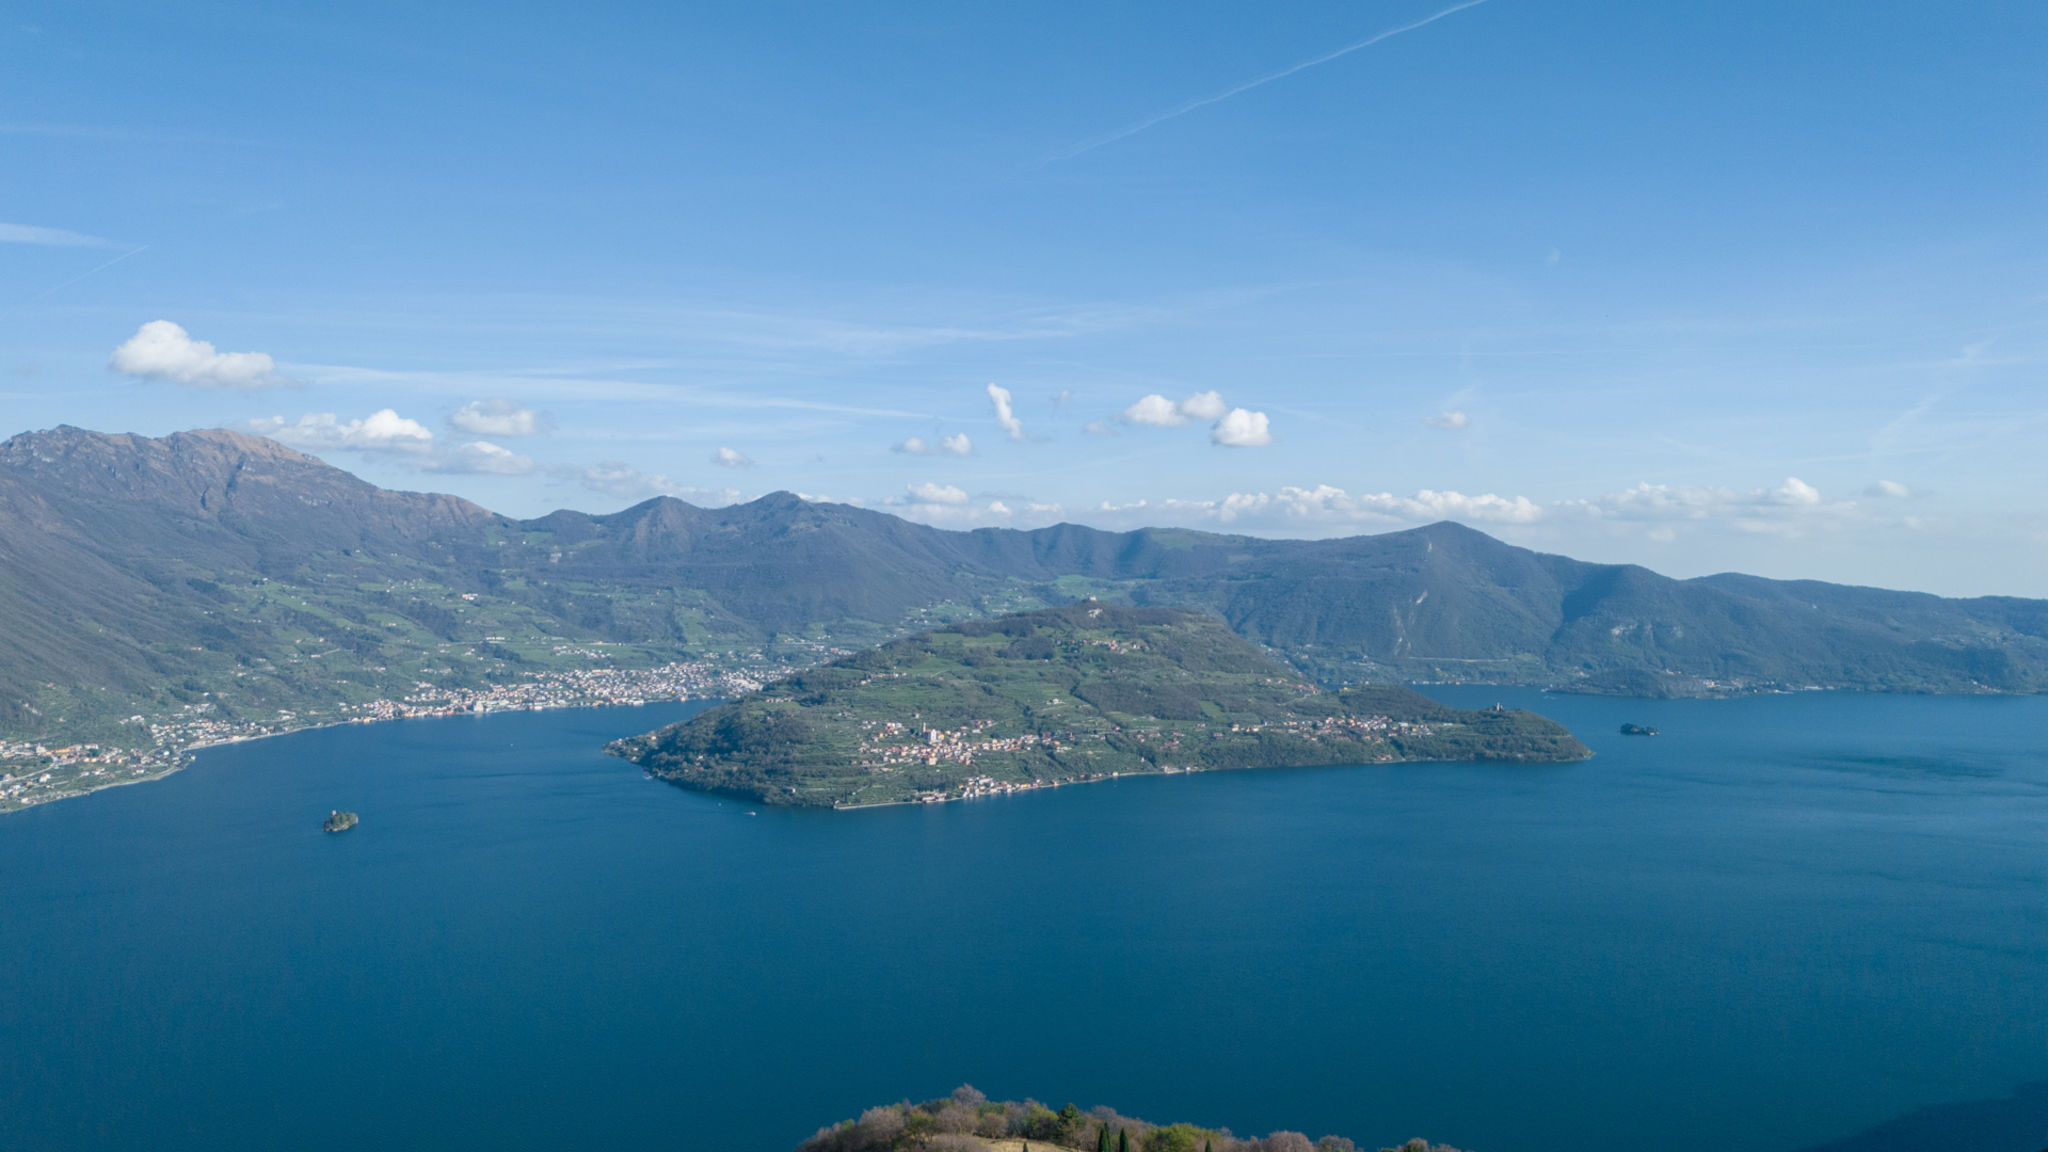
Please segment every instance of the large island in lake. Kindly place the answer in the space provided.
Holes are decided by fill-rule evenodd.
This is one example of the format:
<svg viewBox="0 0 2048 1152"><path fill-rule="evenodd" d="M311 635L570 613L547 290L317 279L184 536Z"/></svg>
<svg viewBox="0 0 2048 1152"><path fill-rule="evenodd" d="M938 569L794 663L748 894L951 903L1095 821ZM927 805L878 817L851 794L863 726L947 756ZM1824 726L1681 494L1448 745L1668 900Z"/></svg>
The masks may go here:
<svg viewBox="0 0 2048 1152"><path fill-rule="evenodd" d="M744 795L772 804L834 806L940 800L1141 773L1425 760L1571 761L1591 753L1555 721L1523 710L1457 710L1396 686L1325 691L1270 658L1206 613L1085 601L926 632L802 672L679 724L614 743L609 749L680 785Z"/></svg>

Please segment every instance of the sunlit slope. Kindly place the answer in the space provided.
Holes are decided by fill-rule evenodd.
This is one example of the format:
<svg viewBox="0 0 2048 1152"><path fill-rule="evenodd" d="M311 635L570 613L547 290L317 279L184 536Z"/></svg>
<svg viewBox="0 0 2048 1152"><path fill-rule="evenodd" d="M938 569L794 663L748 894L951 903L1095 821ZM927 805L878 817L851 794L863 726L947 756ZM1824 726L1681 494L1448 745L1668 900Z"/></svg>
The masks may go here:
<svg viewBox="0 0 2048 1152"><path fill-rule="evenodd" d="M1401 687L1325 691L1260 652L1206 613L1086 602L942 628L817 667L658 732L614 745L614 751L679 784L795 805L845 805L943 799L1138 773L1371 763L1398 760L1574 761L1589 753L1566 729L1532 712L1451 710Z"/></svg>
<svg viewBox="0 0 2048 1152"><path fill-rule="evenodd" d="M759 651L797 665L947 621L1069 601L1082 595L1215 611L1235 630L1323 684L1448 680L1530 683L1658 696L1817 686L1913 691L2036 691L2048 684L2048 602L1997 597L1970 600L1730 575L1678 582L1634 566L1595 565L1513 547L1456 524L1324 541L1265 540L1173 529L1112 533L1069 524L1029 531L945 532L877 512L778 494L715 510L661 497L606 516L564 511L522 522L449 496L386 491L272 441L218 430L151 438L62 428L14 437L0 447L0 739L121 739L125 718L204 706L226 715L313 709L432 686L468 686L591 660L623 665Z"/></svg>

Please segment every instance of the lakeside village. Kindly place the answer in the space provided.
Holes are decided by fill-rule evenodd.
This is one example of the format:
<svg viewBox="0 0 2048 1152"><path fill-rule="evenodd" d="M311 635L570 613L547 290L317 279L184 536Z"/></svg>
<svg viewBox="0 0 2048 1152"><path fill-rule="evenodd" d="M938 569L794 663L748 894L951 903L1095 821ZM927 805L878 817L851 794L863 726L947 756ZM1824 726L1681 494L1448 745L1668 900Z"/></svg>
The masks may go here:
<svg viewBox="0 0 2048 1152"><path fill-rule="evenodd" d="M82 744L54 747L40 743L0 740L0 813L118 785L156 778L184 767L197 749L329 725L509 711L535 711L574 707L639 705L658 701L703 698L728 698L758 690L763 683L795 669L737 671L708 662L690 661L641 670L585 669L531 673L525 681L473 689L439 689L422 681L418 691L399 700L379 700L360 705L344 704L317 714L280 710L273 719L219 718L214 703L193 704L157 721L132 716L127 723L148 729L153 747L127 748L104 744Z"/></svg>
<svg viewBox="0 0 2048 1152"><path fill-rule="evenodd" d="M898 721L862 721L861 761L856 765L876 774L907 766L929 768L949 763L971 768L976 756L1019 752L1040 746L1055 756L1083 740L1107 742L1108 733L1051 732L1002 737L984 735L996 721L984 719L958 730L917 729ZM1397 721L1384 715L1289 720L1275 723L1234 724L1209 732L1209 739L1221 741L1230 734L1251 735L1270 731L1321 739L1344 737L1367 743L1382 741L1393 732L1422 738L1434 734L1436 726L1426 722ZM1064 778L1006 781L983 775L967 778L947 789L918 792L916 802L927 803L1001 795L1117 777L1123 772L1080 773ZM1130 736L1141 744L1157 740L1161 752L1179 752L1182 747L1184 732L1154 728L1131 729ZM1204 771L1199 763L1174 765L1161 762L1157 771L1164 773ZM1371 759L1392 760L1392 753L1383 753ZM906 741L914 731L922 734Z"/></svg>

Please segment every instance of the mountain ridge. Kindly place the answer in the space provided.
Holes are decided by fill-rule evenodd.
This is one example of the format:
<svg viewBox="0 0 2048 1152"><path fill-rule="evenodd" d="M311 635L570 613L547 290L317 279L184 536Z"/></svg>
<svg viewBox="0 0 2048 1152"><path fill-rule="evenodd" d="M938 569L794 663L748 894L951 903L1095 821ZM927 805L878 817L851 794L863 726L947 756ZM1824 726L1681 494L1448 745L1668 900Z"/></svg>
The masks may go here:
<svg viewBox="0 0 2048 1152"><path fill-rule="evenodd" d="M480 682L564 663L563 645L605 645L606 659L643 662L752 652L796 666L943 622L1094 597L1202 609L1323 684L1417 681L1499 682L1640 695L1704 695L1809 687L1899 691L2034 692L2048 687L2048 602L2003 596L1966 599L1728 573L1677 581L1636 565L1595 564L1521 548L1453 523L1324 540L1276 540L1161 527L1114 532L1069 523L1041 529L941 530L872 510L778 494L715 509L660 496L607 515L565 509L521 521L449 495L388 491L286 446L238 433L209 429L154 438L64 427L0 441L0 657L0 736L64 736L88 713L103 736L112 719L205 701L294 711L351 693L391 693L419 682Z"/></svg>

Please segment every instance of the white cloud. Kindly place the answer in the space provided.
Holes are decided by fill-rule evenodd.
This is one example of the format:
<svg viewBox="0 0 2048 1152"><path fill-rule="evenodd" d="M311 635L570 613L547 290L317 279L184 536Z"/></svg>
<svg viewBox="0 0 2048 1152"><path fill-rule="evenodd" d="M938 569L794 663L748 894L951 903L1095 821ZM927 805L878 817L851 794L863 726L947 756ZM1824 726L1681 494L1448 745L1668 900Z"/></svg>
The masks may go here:
<svg viewBox="0 0 2048 1152"><path fill-rule="evenodd" d="M964 490L956 486L926 482L907 485L908 498L913 504L963 506L969 502L969 496Z"/></svg>
<svg viewBox="0 0 2048 1152"><path fill-rule="evenodd" d="M1218 391L1213 390L1189 396L1180 402L1179 410L1188 417L1197 420L1214 420L1222 418L1226 414L1227 406Z"/></svg>
<svg viewBox="0 0 2048 1152"><path fill-rule="evenodd" d="M1192 395L1176 403L1159 394L1146 395L1120 413L1117 418L1121 423L1160 427L1180 427L1192 420L1216 420L1226 415L1227 407L1219 392L1213 390Z"/></svg>
<svg viewBox="0 0 2048 1152"><path fill-rule="evenodd" d="M1865 491L1865 495L1875 498L1888 499L1910 499L1913 494L1912 489L1903 483L1890 480L1879 480L1868 487Z"/></svg>
<svg viewBox="0 0 2048 1152"><path fill-rule="evenodd" d="M927 441L919 437L911 437L893 446L891 450L898 453L914 455L933 456L943 455L968 456L973 452L972 442L968 435L961 433L942 437L936 442Z"/></svg>
<svg viewBox="0 0 2048 1152"><path fill-rule="evenodd" d="M250 420L243 426L250 431L310 451L351 451L384 454L401 457L426 472L507 475L528 475L542 468L532 459L488 441L476 440L443 447L428 427L387 407L362 418L342 421L335 413L309 413L294 421L273 417Z"/></svg>
<svg viewBox="0 0 2048 1152"><path fill-rule="evenodd" d="M1770 490L1769 497L1772 502L1783 505L1807 506L1819 504L1823 501L1818 490L1795 477L1788 477L1781 486Z"/></svg>
<svg viewBox="0 0 2048 1152"><path fill-rule="evenodd" d="M549 430L549 417L512 400L499 398L472 402L458 409L448 417L448 423L458 430L480 436L516 437L537 435Z"/></svg>
<svg viewBox="0 0 2048 1152"><path fill-rule="evenodd" d="M1797 531L1800 524L1816 517L1842 516L1854 510L1853 502L1827 502L1817 489L1793 476L1776 486L1743 491L1713 486L1670 486L1645 483L1591 500L1562 501L1552 507L1559 516L1583 515L1597 520L1662 523L1721 522L1746 531L1786 534Z"/></svg>
<svg viewBox="0 0 2048 1152"><path fill-rule="evenodd" d="M505 475L524 475L534 472L538 466L532 459L486 441L479 440L465 443L435 455L427 467L428 471L458 473L475 473Z"/></svg>
<svg viewBox="0 0 2048 1152"><path fill-rule="evenodd" d="M1426 419L1425 423L1430 427L1445 430L1461 430L1469 427L1470 419L1465 412L1458 410L1448 410Z"/></svg>
<svg viewBox="0 0 2048 1152"><path fill-rule="evenodd" d="M131 338L116 348L108 364L113 371L145 379L164 380L195 387L252 390L290 383L277 373L274 361L268 354L257 352L220 353L210 342L194 340L182 327L170 321L160 320L144 323Z"/></svg>
<svg viewBox="0 0 2048 1152"><path fill-rule="evenodd" d="M957 529L1010 525L1019 519L1017 511L1001 499L991 499L985 504L976 503L961 490L933 485L945 499L936 501L902 499L892 502L891 512L906 519L938 527ZM1049 523L1042 514L1043 506L1029 505L1023 519L1027 524Z"/></svg>
<svg viewBox="0 0 2048 1152"><path fill-rule="evenodd" d="M1353 495L1330 485L1318 485L1312 488L1286 486L1273 493L1236 493L1215 502L1167 502L1198 510L1209 509L1218 521L1228 523L1241 519L1279 519L1295 521L1385 522L1389 521L1428 522L1447 519L1516 524L1530 523L1545 517L1545 509L1524 497L1507 498L1492 494L1469 495L1453 491L1424 490L1406 497L1384 492Z"/></svg>
<svg viewBox="0 0 2048 1152"><path fill-rule="evenodd" d="M1211 432L1211 442L1219 446L1240 447L1266 446L1273 442L1266 413L1237 408L1231 410L1216 423Z"/></svg>
<svg viewBox="0 0 2048 1152"><path fill-rule="evenodd" d="M576 469L574 474L583 485L591 490L628 498L644 497L669 493L678 487L664 474L648 474L623 463L607 462Z"/></svg>
<svg viewBox="0 0 2048 1152"><path fill-rule="evenodd" d="M1011 394L1009 390L990 382L985 388L993 406L997 422L1005 431L1011 441L1021 441L1026 438L1022 422L1014 413Z"/></svg>
<svg viewBox="0 0 2048 1152"><path fill-rule="evenodd" d="M1680 487L1646 484L1591 499L1539 503L1525 496L1424 489L1407 496L1382 491L1355 493L1330 485L1286 486L1270 491L1236 492L1217 499L1172 498L1099 503L1076 511L1084 521L1103 527L1180 525L1286 535L1313 535L1397 527L1450 520L1491 527L1609 523L1637 525L1652 540L1671 541L1690 523L1714 524L1744 532L1796 536L1817 525L1843 522L1855 512L1855 504L1827 501L1817 489L1792 477L1777 485L1742 491L1713 487ZM1031 525L1052 523L1069 512L1057 504L1025 503L1017 520Z"/></svg>
<svg viewBox="0 0 2048 1152"><path fill-rule="evenodd" d="M1084 423L1083 432L1093 435L1115 435L1116 431L1109 423L1099 420Z"/></svg>
<svg viewBox="0 0 2048 1152"><path fill-rule="evenodd" d="M1118 417L1122 423L1162 427L1175 427L1185 424L1187 419L1176 403L1159 394L1149 394L1125 409Z"/></svg>
<svg viewBox="0 0 2048 1152"><path fill-rule="evenodd" d="M111 247L113 243L102 238L61 229L6 223L0 223L0 243L11 243L63 247Z"/></svg>
<svg viewBox="0 0 2048 1152"><path fill-rule="evenodd" d="M332 413L310 413L293 422L277 417L252 420L246 426L253 432L301 448L425 454L434 449L434 434L425 426L386 407L365 418L343 421Z"/></svg>
<svg viewBox="0 0 2048 1152"><path fill-rule="evenodd" d="M625 463L605 462L585 467L550 469L555 475L576 481L589 490L627 499L640 500L656 496L672 496L703 506L718 506L738 502L741 493L733 489L707 489L678 484L665 474L644 472Z"/></svg>
<svg viewBox="0 0 2048 1152"><path fill-rule="evenodd" d="M711 456L711 462L721 467L734 468L744 468L753 466L754 461L736 450L722 446Z"/></svg>

